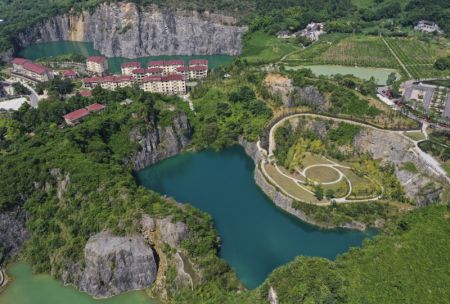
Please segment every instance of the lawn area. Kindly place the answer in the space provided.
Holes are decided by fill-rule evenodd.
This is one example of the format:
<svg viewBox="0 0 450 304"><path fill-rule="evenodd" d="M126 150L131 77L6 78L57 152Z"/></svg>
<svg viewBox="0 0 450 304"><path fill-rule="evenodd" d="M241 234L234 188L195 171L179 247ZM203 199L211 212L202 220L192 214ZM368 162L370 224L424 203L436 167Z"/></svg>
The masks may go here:
<svg viewBox="0 0 450 304"><path fill-rule="evenodd" d="M314 167L307 169L305 173L306 177L312 180L313 181L321 183L326 183L336 181L339 177L339 173L335 170L331 168L323 166L324 167Z"/></svg>
<svg viewBox="0 0 450 304"><path fill-rule="evenodd" d="M284 56L290 53L300 49L300 47L289 41L285 39L279 39L275 36L262 32L256 32L247 35L244 40L244 45L242 54L241 58L246 60L251 63L265 63L274 62L281 59Z"/></svg>
<svg viewBox="0 0 450 304"><path fill-rule="evenodd" d="M297 183L279 173L273 165L269 164L263 165L265 170L270 176L279 186L285 192L305 202L319 203L313 194L310 193L301 188Z"/></svg>
<svg viewBox="0 0 450 304"><path fill-rule="evenodd" d="M450 71L440 71L435 69L433 65L437 58L450 55L450 48L443 42L438 43L434 41L425 42L415 38L386 38L386 40L392 49L403 63L414 78L423 78L447 76L450 75Z"/></svg>
<svg viewBox="0 0 450 304"><path fill-rule="evenodd" d="M365 178L359 176L355 174L356 173L349 169L340 168L341 172L345 174L350 181L352 185L352 191L348 199L357 199L372 198L379 195L380 191L379 186L375 184L371 181Z"/></svg>
<svg viewBox="0 0 450 304"><path fill-rule="evenodd" d="M442 164L442 165L444 169L445 170L446 170L448 176L450 177L450 161L448 161Z"/></svg>
<svg viewBox="0 0 450 304"><path fill-rule="evenodd" d="M328 190L333 190L335 194L334 197L337 198L343 197L346 196L349 190L348 184L346 180L344 179L343 178L340 182L332 184L326 185L321 185L321 186L325 192Z"/></svg>
<svg viewBox="0 0 450 304"><path fill-rule="evenodd" d="M413 131L411 132L404 132L404 135L410 138L415 141L425 140L425 137L421 131Z"/></svg>
<svg viewBox="0 0 450 304"><path fill-rule="evenodd" d="M306 152L305 154L304 152L304 157L302 161L302 163L304 167L305 168L312 165L321 164L332 164L332 163L323 157L319 155L310 153L311 152Z"/></svg>
<svg viewBox="0 0 450 304"><path fill-rule="evenodd" d="M320 38L319 42L314 44L305 50L288 57L288 61L298 60L297 63L302 61L313 64L329 64L336 65L357 66L380 67L397 68L398 64L380 37L376 36L367 36L363 35L353 36L345 35L326 35Z"/></svg>

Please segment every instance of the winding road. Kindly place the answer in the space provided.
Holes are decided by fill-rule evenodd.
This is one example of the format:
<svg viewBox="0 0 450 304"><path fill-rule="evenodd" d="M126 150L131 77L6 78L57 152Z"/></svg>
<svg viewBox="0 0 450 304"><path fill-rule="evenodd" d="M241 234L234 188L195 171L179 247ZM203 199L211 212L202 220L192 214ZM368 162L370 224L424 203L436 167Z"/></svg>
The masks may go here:
<svg viewBox="0 0 450 304"><path fill-rule="evenodd" d="M426 163L434 173L450 182L450 178L448 178L447 173L442 167L440 163L433 158L432 156L421 150L418 146L419 141L416 141L405 135L403 131L396 131L383 129L381 128L347 119L331 117L324 115L308 113L295 113L281 119L270 128L269 133L269 138L268 151L261 147L261 143L258 141L257 146L263 158L262 162L268 162L275 157L273 152L276 148L275 137L275 132L277 128L285 122L293 118L300 117L304 117L321 118L334 121L347 123L383 132L396 134L407 140L414 145L410 150ZM341 181L343 177L346 179L350 190L345 197L335 199L335 201L339 203L375 201L381 199L384 193L384 188L381 186L382 192L378 197L359 200L349 200L348 198L352 190L352 186L350 181L347 176L338 170L340 174L338 181L331 182L330 184ZM308 189L300 185L305 183L297 179L282 172L275 163L276 170L284 176L292 180L303 189L311 193L313 193ZM264 175L267 178L281 189L283 189L283 193L296 200L301 200L288 193L273 180L262 165L261 167ZM342 166L332 161L327 159L332 164L318 164L307 167L302 171L298 172L304 176L305 176L305 172L311 167L316 166L325 166L334 168L336 166ZM426 131L425 133L426 128L422 128L422 132L427 136ZM328 204L319 204L323 206Z"/></svg>

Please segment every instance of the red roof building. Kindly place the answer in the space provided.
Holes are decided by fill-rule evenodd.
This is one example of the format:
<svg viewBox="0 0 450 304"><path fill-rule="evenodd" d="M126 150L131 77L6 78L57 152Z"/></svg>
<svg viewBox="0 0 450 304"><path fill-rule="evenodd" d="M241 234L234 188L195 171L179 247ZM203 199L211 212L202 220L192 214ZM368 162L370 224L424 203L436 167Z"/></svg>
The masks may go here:
<svg viewBox="0 0 450 304"><path fill-rule="evenodd" d="M140 68L141 66L142 65L138 62L126 62L122 64L121 67L124 68L129 68L133 67L136 68Z"/></svg>
<svg viewBox="0 0 450 304"><path fill-rule="evenodd" d="M12 64L21 65L22 65L26 62L28 62L28 60L23 58L15 58L12 60Z"/></svg>
<svg viewBox="0 0 450 304"><path fill-rule="evenodd" d="M28 70L29 71L37 74L42 75L48 72L48 69L45 67L41 65L33 63L34 62L25 62L23 65L24 69Z"/></svg>
<svg viewBox="0 0 450 304"><path fill-rule="evenodd" d="M168 60L170 61L165 61L164 64L166 66L184 66L184 61L182 60Z"/></svg>
<svg viewBox="0 0 450 304"><path fill-rule="evenodd" d="M184 80L184 76L180 74L171 74L163 77L161 77L161 81L182 81Z"/></svg>
<svg viewBox="0 0 450 304"><path fill-rule="evenodd" d="M156 67L152 67L154 68L148 68L146 72L149 74L162 74L164 70L162 68Z"/></svg>
<svg viewBox="0 0 450 304"><path fill-rule="evenodd" d="M88 116L89 116L90 112L86 109L82 108L69 113L63 116L63 117L68 125L75 125L79 123L82 119Z"/></svg>
<svg viewBox="0 0 450 304"><path fill-rule="evenodd" d="M74 70L67 70L63 72L63 76L67 78L74 78L78 75L77 74Z"/></svg>
<svg viewBox="0 0 450 304"><path fill-rule="evenodd" d="M164 66L164 61L152 61L148 62L148 67L153 67Z"/></svg>
<svg viewBox="0 0 450 304"><path fill-rule="evenodd" d="M79 94L83 97L90 97L92 96L92 92L90 91L80 91Z"/></svg>
<svg viewBox="0 0 450 304"><path fill-rule="evenodd" d="M202 66L198 65L200 66L190 66L189 69L191 71L203 71L208 70L208 67L206 66Z"/></svg>
<svg viewBox="0 0 450 304"><path fill-rule="evenodd" d="M189 61L189 65L192 66L200 65L201 66L208 66L208 60L200 59L195 59L197 60L193 60Z"/></svg>
<svg viewBox="0 0 450 304"><path fill-rule="evenodd" d="M143 82L154 82L161 81L162 79L162 77L160 76L147 76L143 78Z"/></svg>
<svg viewBox="0 0 450 304"><path fill-rule="evenodd" d="M98 112L103 110L107 107L103 105L98 103L93 103L95 104L92 104L86 107L87 111L90 112Z"/></svg>
<svg viewBox="0 0 450 304"><path fill-rule="evenodd" d="M87 62L92 62L96 63L101 64L107 60L107 58L103 56L91 56L87 58Z"/></svg>
<svg viewBox="0 0 450 304"><path fill-rule="evenodd" d="M131 72L134 74L145 74L145 69L141 68L137 68L139 69L135 69Z"/></svg>

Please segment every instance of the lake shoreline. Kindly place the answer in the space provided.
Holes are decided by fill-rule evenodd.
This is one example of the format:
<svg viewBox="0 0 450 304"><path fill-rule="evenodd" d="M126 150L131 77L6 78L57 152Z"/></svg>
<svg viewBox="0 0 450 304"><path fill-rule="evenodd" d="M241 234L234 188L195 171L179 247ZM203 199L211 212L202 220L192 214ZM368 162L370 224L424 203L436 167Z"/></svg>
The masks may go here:
<svg viewBox="0 0 450 304"><path fill-rule="evenodd" d="M243 138L239 138L239 145L243 147L246 154L253 160L255 164L254 179L256 184L270 199L276 206L291 215L311 225L324 229L335 229L339 228L355 230L364 232L372 228L382 228L380 227L372 227L361 222L355 221L349 222L339 225L331 225L318 222L310 217L300 210L292 207L294 200L291 198L286 196L267 180L261 170L260 167L261 156L256 143L247 141Z"/></svg>

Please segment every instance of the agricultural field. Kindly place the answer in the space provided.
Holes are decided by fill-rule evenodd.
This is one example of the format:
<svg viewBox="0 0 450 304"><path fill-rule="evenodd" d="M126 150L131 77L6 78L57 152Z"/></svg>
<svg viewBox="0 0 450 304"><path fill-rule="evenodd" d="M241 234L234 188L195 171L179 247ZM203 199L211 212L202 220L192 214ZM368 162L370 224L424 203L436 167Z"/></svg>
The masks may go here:
<svg viewBox="0 0 450 304"><path fill-rule="evenodd" d="M298 63L303 62L309 64L330 64L335 65L358 66L376 67L397 68L399 64L392 55L380 37L376 36L346 36L342 35L324 35L319 41L303 51L293 54L286 59L287 63L296 62Z"/></svg>
<svg viewBox="0 0 450 304"><path fill-rule="evenodd" d="M402 62L414 79L437 77L450 76L450 71L440 71L434 68L434 63L437 58L450 55L450 49L446 46L445 42L438 43L434 41L424 42L414 38L386 38L386 41L397 56Z"/></svg>
<svg viewBox="0 0 450 304"><path fill-rule="evenodd" d="M280 39L273 35L268 34L263 32L256 32L250 34L245 37L243 51L241 57L244 60L246 60L250 63L256 63L261 64L274 62L280 60L284 56L290 53L295 51L300 50L300 46L296 45L295 43L285 39Z"/></svg>

